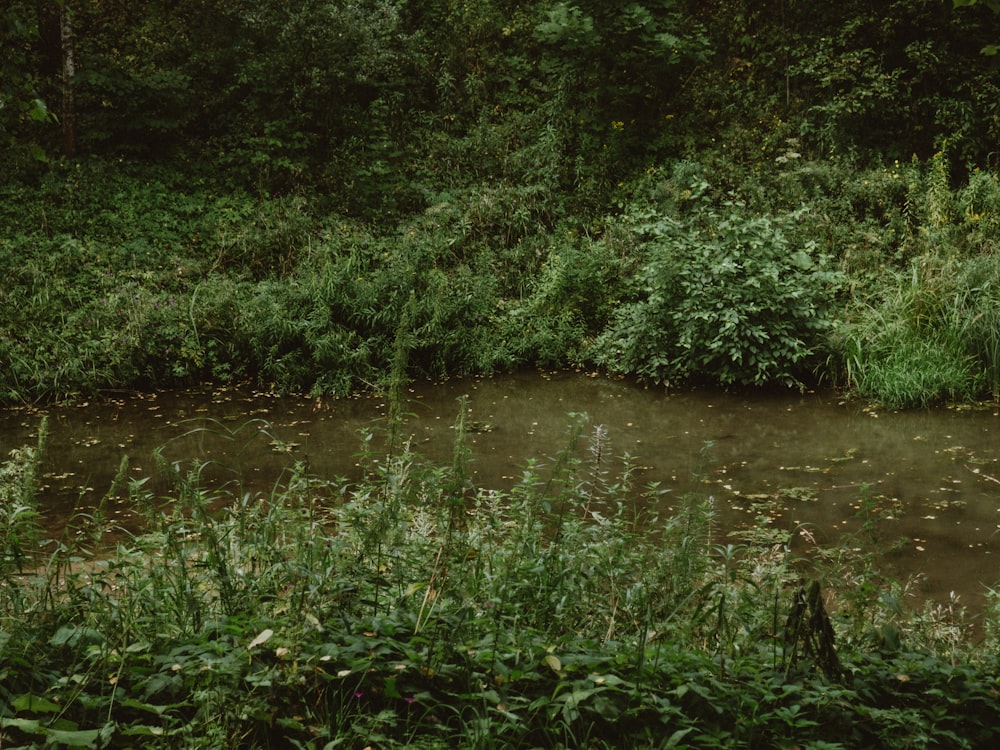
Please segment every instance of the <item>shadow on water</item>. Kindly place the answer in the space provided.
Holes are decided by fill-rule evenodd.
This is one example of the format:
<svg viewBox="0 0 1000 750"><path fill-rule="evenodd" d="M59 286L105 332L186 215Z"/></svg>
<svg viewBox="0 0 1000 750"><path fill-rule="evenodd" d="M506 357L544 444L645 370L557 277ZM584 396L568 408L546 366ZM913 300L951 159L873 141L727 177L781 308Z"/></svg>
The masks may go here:
<svg viewBox="0 0 1000 750"><path fill-rule="evenodd" d="M572 413L587 413L589 431L603 426L609 442L604 455L632 455L640 466L639 482L660 481L668 489L664 503L693 491L713 496L723 530L760 524L762 516L791 529L804 524L820 543L834 541L859 527L858 513L863 497L876 504L886 517L885 538L903 541L889 559L894 575L922 574L927 595L943 601L953 589L973 608L999 577L995 560L1000 524L999 409L955 409L886 413L843 401L834 394L779 393L732 395L702 391L676 393L575 373L525 374L414 385L410 390L406 430L417 452L442 463L450 462L458 397L469 396L474 481L482 487L508 487L529 459L548 460L565 446ZM322 402L304 398L276 397L247 390L190 390L51 409L42 508L49 530L57 534L75 509L95 505L109 488L122 456L128 454L132 479L155 474L154 450L185 466L201 464L218 482L239 477L246 490L268 492L294 460L305 460L313 473L327 478L356 476L361 429L378 427L387 407L383 398L367 397ZM31 443L39 415L21 410L0 411L0 451ZM128 508L117 507L118 518L127 525Z"/></svg>

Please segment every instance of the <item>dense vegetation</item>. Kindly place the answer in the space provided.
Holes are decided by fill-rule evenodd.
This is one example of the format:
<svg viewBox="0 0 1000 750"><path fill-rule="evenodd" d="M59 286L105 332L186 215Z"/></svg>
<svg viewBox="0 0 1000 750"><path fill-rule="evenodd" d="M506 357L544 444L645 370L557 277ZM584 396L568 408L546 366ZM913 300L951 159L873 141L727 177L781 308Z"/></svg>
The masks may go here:
<svg viewBox="0 0 1000 750"><path fill-rule="evenodd" d="M996 601L973 630L954 602L905 613L898 584L878 575L878 499L860 497L865 535L799 560L790 534L766 523L739 539L715 539L710 504L692 497L664 518L637 517L634 499L660 490L636 486L628 465L611 473L599 432L587 452L570 449L552 466L529 465L509 493L470 486L460 409L454 465L430 466L400 441L399 388L406 377L501 371L528 365L591 367L659 383L736 387L834 385L895 408L1000 397L1000 110L997 2L928 0L861 2L400 0L11 0L0 13L0 402L36 402L207 380L329 395L385 387L394 406L384 450L366 453L363 477L321 481L297 465L268 497L200 482L200 466L162 466L175 485L167 504L123 471L109 493L144 510L144 532L134 537L111 528L100 508L77 518L61 542L41 540L36 495L42 446L14 451L0 468L0 744L39 747L993 747L999 730Z"/></svg>
<svg viewBox="0 0 1000 750"><path fill-rule="evenodd" d="M429 375L502 370L530 364L596 366L656 381L803 385L824 379L895 407L995 396L1000 388L1000 271L998 263L1000 102L996 73L997 16L981 4L932 2L839 3L819 10L807 3L565 2L336 0L102 3L11 2L0 19L4 140L0 244L0 397L7 401L64 398L106 390L252 378L268 387L340 394L385 383L398 321L408 319L413 370Z"/></svg>
<svg viewBox="0 0 1000 750"><path fill-rule="evenodd" d="M130 481L127 460L100 508L76 516L63 540L38 546L36 490L46 431L42 422L38 447L24 447L0 467L0 717L4 747L175 748L826 748L992 748L1000 732L997 597L993 595L973 640L973 621L955 601L904 610L903 584L882 577L879 499L861 496L859 533L838 549L814 549L808 537L772 526L762 505L759 529L719 539L709 501L690 496L660 519L635 511L637 495L661 508L665 488L636 485L634 465L612 459L607 434L597 429L586 441L583 421L571 426L566 449L552 464L528 463L510 491L474 490L470 482L463 407L458 410L454 462L432 465L406 449L364 453L362 479L320 480L295 463L272 493L245 493L238 480L216 489L202 482L203 465L161 465L172 480L171 504L151 495L144 480ZM110 507L125 500L145 515L144 534L124 535L108 520Z"/></svg>

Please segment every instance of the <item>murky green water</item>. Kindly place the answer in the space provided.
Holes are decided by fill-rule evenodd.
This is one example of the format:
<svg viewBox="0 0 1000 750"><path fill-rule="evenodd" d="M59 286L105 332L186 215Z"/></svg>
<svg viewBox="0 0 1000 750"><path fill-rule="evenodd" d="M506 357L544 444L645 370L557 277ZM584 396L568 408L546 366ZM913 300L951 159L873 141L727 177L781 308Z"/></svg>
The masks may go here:
<svg viewBox="0 0 1000 750"><path fill-rule="evenodd" d="M712 495L725 530L753 524L762 509L790 528L802 524L821 542L831 542L860 525L855 515L863 492L894 517L882 529L887 540L903 538L903 545L888 561L894 574L918 572L925 576L924 593L943 600L954 589L974 608L986 587L1000 579L997 533L1000 528L1000 420L997 408L884 413L845 403L832 394L758 394L739 396L702 391L673 393L585 375L527 373L497 378L417 385L411 388L407 429L416 451L444 462L450 461L458 396L469 396L470 415L482 430L471 433L476 481L482 486L505 487L530 457L545 461L566 446L571 412L589 415L584 437L602 425L608 435L604 455L632 454L643 467L641 481L661 481L670 489L665 504L692 490ZM360 429L377 425L385 410L384 399L368 398L323 402L239 391L192 391L49 409L50 434L45 476L44 509L50 530L60 529L75 507L91 506L106 492L123 454L129 455L133 478L154 473L153 450L160 447L169 460L219 462L205 471L222 480L237 471L249 488L267 491L294 459L305 459L320 476L350 476L356 469ZM31 443L40 415L22 410L0 411L0 451ZM119 518L127 519L128 508L118 507Z"/></svg>

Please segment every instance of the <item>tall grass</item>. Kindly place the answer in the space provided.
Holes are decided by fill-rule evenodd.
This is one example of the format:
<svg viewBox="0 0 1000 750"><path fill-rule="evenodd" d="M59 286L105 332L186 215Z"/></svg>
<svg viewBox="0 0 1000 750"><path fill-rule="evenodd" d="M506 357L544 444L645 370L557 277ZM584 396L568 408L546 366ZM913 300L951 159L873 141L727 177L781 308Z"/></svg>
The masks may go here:
<svg viewBox="0 0 1000 750"><path fill-rule="evenodd" d="M871 301L856 305L853 317L840 328L839 341L850 385L862 395L875 399L891 408L920 407L943 401L968 401L987 396L998 397L1000 388L1000 259L991 254L966 258L943 259L928 255L917 259L907 274L898 274L885 281Z"/></svg>
<svg viewBox="0 0 1000 750"><path fill-rule="evenodd" d="M167 498L152 497L141 479L127 485L133 503L144 515L144 530L108 547L99 513L77 519L76 532L48 547L22 545L19 565L4 564L0 581L0 735L5 745L65 747L425 747L806 747L896 747L948 743L958 735L974 748L994 739L993 676L996 650L956 641L945 616L891 620L898 633L893 644L875 638L887 621L878 587L864 587L844 598L858 581L876 581L877 561L844 550L807 568L791 554L791 533L767 527L729 539L718 537L710 498L691 498L662 518L635 509L654 506L664 487L637 485L631 460L611 458L609 434L573 417L564 450L549 463L530 460L509 492L475 487L468 470L463 403L457 420L455 458L445 467L426 462L401 440L391 453L367 450L361 480L320 479L295 463L270 494L246 493L237 479L220 487L203 482L203 466L161 465L173 486ZM3 499L22 497L38 456L23 450L4 464ZM906 643L941 644L948 641L948 657L907 651ZM861 628L845 622L845 613L863 620ZM804 575L827 586L801 584Z"/></svg>

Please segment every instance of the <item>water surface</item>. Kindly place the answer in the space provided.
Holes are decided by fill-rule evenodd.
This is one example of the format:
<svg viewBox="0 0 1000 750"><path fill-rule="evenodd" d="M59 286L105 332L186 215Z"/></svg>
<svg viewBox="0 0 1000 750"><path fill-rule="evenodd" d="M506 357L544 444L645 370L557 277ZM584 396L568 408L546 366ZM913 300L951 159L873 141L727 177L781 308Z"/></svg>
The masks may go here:
<svg viewBox="0 0 1000 750"><path fill-rule="evenodd" d="M943 601L953 589L973 608L998 577L995 551L1000 520L999 409L993 408L883 412L842 400L836 394L672 392L579 373L522 373L501 377L415 384L408 392L406 434L416 451L441 462L450 462L459 397L468 396L474 479L481 487L507 487L530 458L546 463L567 445L571 414L587 414L583 438L602 432L602 468L613 469L615 456L634 455L640 482L658 481L671 491L663 496L665 510L690 491L711 495L721 515L720 543L726 531L759 524L763 515L788 528L804 528L821 543L830 543L859 528L857 511L864 496L892 518L881 527L887 541L903 540L889 560L894 575L921 573L923 593ZM368 397L328 401L274 396L243 389L193 389L47 409L50 427L42 500L48 529L57 534L74 511L94 505L106 493L123 455L129 456L132 478L154 474L153 450L185 466L210 462L203 471L219 480L239 475L248 489L268 492L294 460L306 460L312 472L324 477L354 476L362 443L359 431L380 426L386 409L384 398ZM32 443L41 415L26 409L0 410L0 451ZM127 525L129 508L114 508Z"/></svg>

